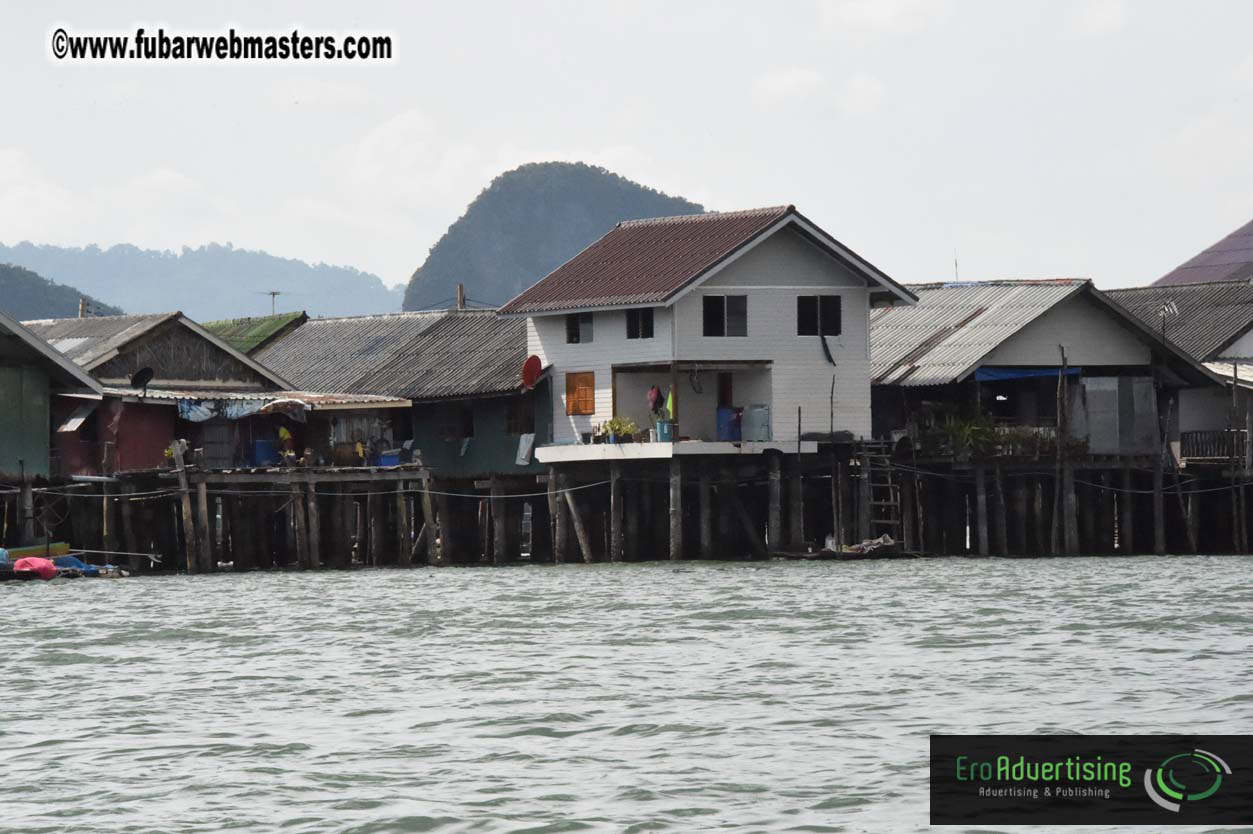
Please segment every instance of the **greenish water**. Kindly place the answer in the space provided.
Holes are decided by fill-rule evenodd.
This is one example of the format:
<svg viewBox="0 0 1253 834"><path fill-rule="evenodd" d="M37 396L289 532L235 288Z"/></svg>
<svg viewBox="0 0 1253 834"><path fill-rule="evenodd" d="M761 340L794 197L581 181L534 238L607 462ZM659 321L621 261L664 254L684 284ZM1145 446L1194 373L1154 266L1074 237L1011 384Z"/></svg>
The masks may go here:
<svg viewBox="0 0 1253 834"><path fill-rule="evenodd" d="M1253 560L1235 557L1044 560L932 560L853 563L699 563L234 575L0 585L6 636L0 683L7 708L0 720L0 832L571 832L575 831L900 832L926 830L929 732L1016 733L1248 732L1253 725Z"/></svg>

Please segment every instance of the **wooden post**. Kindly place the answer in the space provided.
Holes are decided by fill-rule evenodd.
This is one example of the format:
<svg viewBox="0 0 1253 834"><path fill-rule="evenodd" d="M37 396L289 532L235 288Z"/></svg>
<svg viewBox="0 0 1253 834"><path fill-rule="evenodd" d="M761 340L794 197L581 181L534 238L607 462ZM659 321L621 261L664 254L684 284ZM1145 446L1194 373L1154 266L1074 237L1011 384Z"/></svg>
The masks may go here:
<svg viewBox="0 0 1253 834"><path fill-rule="evenodd" d="M1035 531L1035 552L1040 555L1049 554L1055 555L1055 551L1051 550L1050 544L1052 524L1047 512L1045 499L1046 489L1046 481L1044 477L1033 478L1032 493L1033 512Z"/></svg>
<svg viewBox="0 0 1253 834"><path fill-rule="evenodd" d="M451 514L451 502L446 489L440 489L436 497L438 521L440 564L444 565L455 564L460 557L455 523Z"/></svg>
<svg viewBox="0 0 1253 834"><path fill-rule="evenodd" d="M124 482L121 488L120 512L124 545L127 551L131 553L141 553L141 547L136 532L133 515L134 511L131 499L136 491L135 484L128 482ZM130 569L136 573L144 571L149 567L146 557L129 556L128 561Z"/></svg>
<svg viewBox="0 0 1253 834"><path fill-rule="evenodd" d="M1072 556L1080 554L1076 498L1073 465L1067 460L1063 468L1064 534L1064 543L1066 555Z"/></svg>
<svg viewBox="0 0 1253 834"><path fill-rule="evenodd" d="M567 478L564 474L559 475L553 466L548 467L550 493L553 497L554 559L557 563L569 562L570 516L570 510L565 498L565 489Z"/></svg>
<svg viewBox="0 0 1253 834"><path fill-rule="evenodd" d="M872 487L870 458L868 452L863 449L860 458L860 477L858 487L857 518L858 523L857 540L864 541L871 538L873 510L872 501L873 492Z"/></svg>
<svg viewBox="0 0 1253 834"><path fill-rule="evenodd" d="M563 486L565 499L575 534L585 563L591 563L595 560L589 536L572 491L568 489L566 476L563 475Z"/></svg>
<svg viewBox="0 0 1253 834"><path fill-rule="evenodd" d="M831 479L830 483L831 495L832 523L832 535L837 548L843 546L843 488L841 468L838 458L837 447L834 441L831 445ZM916 549L922 550L920 543ZM833 414L833 398L832 400L832 416ZM832 425L832 437L834 433Z"/></svg>
<svg viewBox="0 0 1253 834"><path fill-rule="evenodd" d="M427 530L426 543L427 564L444 564L439 550L439 544L437 540L440 535L440 529L437 521L430 489L430 478L425 478L422 482L422 507L424 522Z"/></svg>
<svg viewBox="0 0 1253 834"><path fill-rule="evenodd" d="M620 461L610 461L610 504L609 511L610 541L608 557L610 562L623 562L624 554L623 524L624 520L624 503L622 473Z"/></svg>
<svg viewBox="0 0 1253 834"><path fill-rule="evenodd" d="M974 467L976 491L976 527L978 552L980 556L989 556L988 515L985 463L977 463Z"/></svg>
<svg viewBox="0 0 1253 834"><path fill-rule="evenodd" d="M801 456L798 452L789 473L789 545L799 548L805 544L803 479Z"/></svg>
<svg viewBox="0 0 1253 834"><path fill-rule="evenodd" d="M918 515L915 511L916 502L915 489L915 482L912 475L906 475L901 479L900 488L900 507L901 535L903 547L906 551L913 552L921 549L918 543Z"/></svg>
<svg viewBox="0 0 1253 834"><path fill-rule="evenodd" d="M1030 538L1031 520L1028 508L1028 494L1030 487L1030 481L1024 477L1019 477L1011 489L1012 494L1014 523L1007 522L1007 526L1014 531L1013 540L1010 544L1011 552L1021 555L1027 555L1031 549Z"/></svg>
<svg viewBox="0 0 1253 834"><path fill-rule="evenodd" d="M21 532L20 543L28 546L35 543L35 510L33 482L27 478L22 480L19 500ZM185 491L186 487L185 479L180 468L180 485ZM189 557L188 565L191 566L192 561ZM190 511L186 514L190 517Z"/></svg>
<svg viewBox="0 0 1253 834"><path fill-rule="evenodd" d="M323 561L322 542L318 496L315 482L311 479L305 487L306 491L307 555L307 568L320 568Z"/></svg>
<svg viewBox="0 0 1253 834"><path fill-rule="evenodd" d="M768 546L774 550L781 550L784 544L782 530L782 487L781 456L774 452L767 452L768 479L768 517L767 530Z"/></svg>
<svg viewBox="0 0 1253 834"><path fill-rule="evenodd" d="M304 507L305 501L304 491L300 483L293 483L289 485L290 499L288 503L288 510L291 521L290 525L294 530L295 556L297 566L302 570L310 568L308 529Z"/></svg>
<svg viewBox="0 0 1253 834"><path fill-rule="evenodd" d="M490 480L490 505L493 534L492 561L494 565L504 565L508 560L507 546L509 539L508 534L507 515L503 485L497 476L492 476Z"/></svg>
<svg viewBox="0 0 1253 834"><path fill-rule="evenodd" d="M841 460L835 464L836 496L837 505L839 509L838 520L835 531L837 546L842 547L848 543L847 529L849 521L847 517L848 499L848 462Z"/></svg>
<svg viewBox="0 0 1253 834"><path fill-rule="evenodd" d="M671 458L670 467L669 538L669 559L674 560L681 559L683 555L682 480L681 459L677 456Z"/></svg>
<svg viewBox="0 0 1253 834"><path fill-rule="evenodd" d="M1165 447L1163 442L1159 450L1153 472L1154 540L1154 554L1159 555L1164 555L1166 551L1165 534L1164 484L1164 461Z"/></svg>
<svg viewBox="0 0 1253 834"><path fill-rule="evenodd" d="M195 527L189 486L183 456L183 448L182 441L176 439L170 447L174 461L179 483L181 515L184 536L185 566L188 573L198 573L198 565Z"/></svg>
<svg viewBox="0 0 1253 834"><path fill-rule="evenodd" d="M212 544L213 526L210 520L207 495L207 484L201 482L196 485L196 510L197 514L196 535L199 569L203 572L212 572L216 567L213 562Z"/></svg>
<svg viewBox="0 0 1253 834"><path fill-rule="evenodd" d="M993 540L997 556L1009 556L1008 532L1002 468L1000 463L996 463L993 468L992 491L992 506Z"/></svg>
<svg viewBox="0 0 1253 834"><path fill-rule="evenodd" d="M702 559L712 559L714 555L713 534L714 523L713 516L713 492L710 474L710 465L708 461L703 461L700 466L699 473L699 516L700 554ZM772 503L772 510L777 509ZM771 483L777 484L777 480Z"/></svg>
<svg viewBox="0 0 1253 834"><path fill-rule="evenodd" d="M383 560L384 530L383 516L384 512L382 498L375 483L368 481L367 486L368 493L366 502L368 534L368 564L375 567L380 566Z"/></svg>
<svg viewBox="0 0 1253 834"><path fill-rule="evenodd" d="M760 532L754 526L751 515L735 492L734 482L724 477L721 481L719 499L725 501L731 506L749 543L752 554L756 557L761 559L768 558L768 552L765 544L761 541Z"/></svg>
<svg viewBox="0 0 1253 834"><path fill-rule="evenodd" d="M1124 555L1133 554L1135 546L1134 541L1135 517L1134 509L1135 497L1133 490L1133 475L1129 463L1124 463L1121 474L1121 492L1118 496L1118 504L1120 511L1118 535L1118 551Z"/></svg>
<svg viewBox="0 0 1253 834"><path fill-rule="evenodd" d="M397 564L401 566L413 566L412 556L413 551L412 540L413 535L409 499L406 481L398 481L396 486L394 499L395 503L397 550Z"/></svg>

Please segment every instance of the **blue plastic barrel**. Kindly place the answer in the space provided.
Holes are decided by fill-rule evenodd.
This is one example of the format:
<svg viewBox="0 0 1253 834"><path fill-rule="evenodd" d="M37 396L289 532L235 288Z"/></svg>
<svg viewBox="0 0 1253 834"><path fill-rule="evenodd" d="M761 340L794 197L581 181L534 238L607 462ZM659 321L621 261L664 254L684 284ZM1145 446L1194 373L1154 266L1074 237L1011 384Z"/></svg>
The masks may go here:
<svg viewBox="0 0 1253 834"><path fill-rule="evenodd" d="M254 441L253 456L253 465L258 466L266 466L274 464L278 462L279 458L277 445L275 441L267 439L259 439Z"/></svg>
<svg viewBox="0 0 1253 834"><path fill-rule="evenodd" d="M717 408L717 440L725 442L739 442L741 438L742 409L733 407Z"/></svg>

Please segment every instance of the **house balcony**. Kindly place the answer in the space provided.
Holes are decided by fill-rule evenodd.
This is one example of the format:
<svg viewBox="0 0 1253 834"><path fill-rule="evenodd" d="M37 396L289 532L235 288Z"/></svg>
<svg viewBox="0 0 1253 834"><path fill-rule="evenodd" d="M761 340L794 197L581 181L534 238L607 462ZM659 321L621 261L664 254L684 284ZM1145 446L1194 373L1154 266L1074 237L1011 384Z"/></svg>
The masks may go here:
<svg viewBox="0 0 1253 834"><path fill-rule="evenodd" d="M1246 461L1248 452L1247 431L1241 430L1219 429L1221 430L1187 431L1180 433L1180 455L1183 461L1191 463L1230 463L1233 459L1242 464Z"/></svg>

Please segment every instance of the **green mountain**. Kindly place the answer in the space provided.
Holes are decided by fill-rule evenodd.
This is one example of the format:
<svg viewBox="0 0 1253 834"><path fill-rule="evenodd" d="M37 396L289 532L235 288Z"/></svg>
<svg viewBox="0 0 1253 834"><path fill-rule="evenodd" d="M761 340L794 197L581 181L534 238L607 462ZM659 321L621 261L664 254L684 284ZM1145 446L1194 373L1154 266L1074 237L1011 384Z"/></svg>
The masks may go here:
<svg viewBox="0 0 1253 834"><path fill-rule="evenodd" d="M91 312L100 315L120 314L122 310L102 303L84 294L74 287L54 282L20 266L0 262L0 310L19 320L71 317L78 315L80 299L86 298Z"/></svg>
<svg viewBox="0 0 1253 834"><path fill-rule="evenodd" d="M184 247L180 252L145 250L129 245L117 245L104 249L94 245L78 248L21 243L10 246L0 244L0 262L12 262L59 282L69 283L132 313L181 311L196 320L214 320L271 314L270 290L279 292L274 309L278 311L305 310L312 316L353 315L396 311L399 305L398 294L386 286L377 276L350 268L276 257L265 252L235 248L229 244L211 244L197 248Z"/></svg>
<svg viewBox="0 0 1253 834"><path fill-rule="evenodd" d="M464 283L469 300L495 306L503 303L578 253L623 220L700 213L703 207L636 183L604 169L580 163L547 162L527 164L496 177L440 239L411 278L404 297L405 311L445 306L455 297L457 283Z"/></svg>

